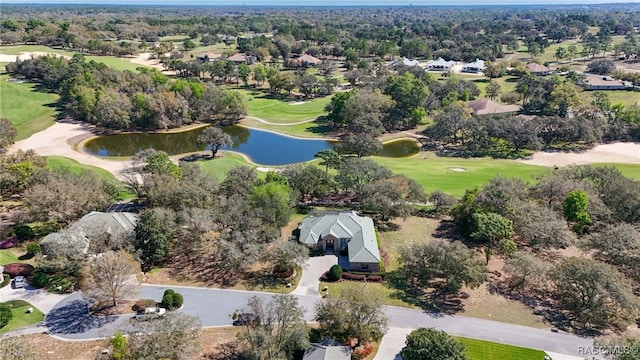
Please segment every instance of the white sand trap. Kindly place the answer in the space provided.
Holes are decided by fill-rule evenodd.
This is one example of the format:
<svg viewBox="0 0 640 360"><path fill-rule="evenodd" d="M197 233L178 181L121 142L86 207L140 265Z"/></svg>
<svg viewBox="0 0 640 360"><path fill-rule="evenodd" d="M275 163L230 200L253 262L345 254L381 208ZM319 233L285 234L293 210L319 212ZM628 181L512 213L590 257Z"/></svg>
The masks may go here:
<svg viewBox="0 0 640 360"><path fill-rule="evenodd" d="M278 169L270 167L256 167L256 170L262 172L269 172L271 171L278 172Z"/></svg>
<svg viewBox="0 0 640 360"><path fill-rule="evenodd" d="M529 158L525 160L520 160L521 162L534 165L553 166L582 165L596 163L615 163L640 164L640 143L627 143L620 142L616 143L599 145L587 151L581 153L563 152L536 152Z"/></svg>
<svg viewBox="0 0 640 360"><path fill-rule="evenodd" d="M0 54L0 62L14 62L18 59L22 61L41 56L50 55L62 57L69 59L71 58L69 56L52 53L50 53L35 51L37 52L23 52L17 55Z"/></svg>
<svg viewBox="0 0 640 360"><path fill-rule="evenodd" d="M452 171L459 172L463 172L468 171L464 168L454 167L449 167L448 169Z"/></svg>
<svg viewBox="0 0 640 360"><path fill-rule="evenodd" d="M299 105L304 104L307 102L305 101L298 101L296 102L291 102L290 105Z"/></svg>

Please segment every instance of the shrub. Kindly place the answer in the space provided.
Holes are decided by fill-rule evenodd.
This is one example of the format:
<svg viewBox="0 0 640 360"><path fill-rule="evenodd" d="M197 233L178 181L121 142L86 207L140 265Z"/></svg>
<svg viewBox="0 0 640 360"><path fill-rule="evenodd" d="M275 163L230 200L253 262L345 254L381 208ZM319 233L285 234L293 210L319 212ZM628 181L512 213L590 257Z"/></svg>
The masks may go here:
<svg viewBox="0 0 640 360"><path fill-rule="evenodd" d="M365 281L366 279L366 275L360 274L355 274L347 272L344 272L342 276L344 279L356 281Z"/></svg>
<svg viewBox="0 0 640 360"><path fill-rule="evenodd" d="M48 285L49 283L49 279L48 275L42 272L38 272L36 273L35 273L30 282L31 285L37 288L42 288Z"/></svg>
<svg viewBox="0 0 640 360"><path fill-rule="evenodd" d="M371 275L367 277L367 281L376 282L382 282L383 280L384 279L380 276L378 275Z"/></svg>
<svg viewBox="0 0 640 360"><path fill-rule="evenodd" d="M32 238L35 236L33 229L28 225L19 225L15 227L14 228L14 232L16 236L17 237L22 240Z"/></svg>
<svg viewBox="0 0 640 360"><path fill-rule="evenodd" d="M341 267L337 264L334 264L330 269L328 273L328 279L331 281L337 281L343 276L343 272Z"/></svg>
<svg viewBox="0 0 640 360"><path fill-rule="evenodd" d="M28 253L32 254L36 254L40 252L41 250L41 249L40 245L36 242L30 242L29 244L28 242L26 249Z"/></svg>
<svg viewBox="0 0 640 360"><path fill-rule="evenodd" d="M183 303L183 296L180 294L171 289L167 289L164 293L162 300L162 302L163 306L170 310L172 310L177 309L181 307Z"/></svg>
<svg viewBox="0 0 640 360"><path fill-rule="evenodd" d="M33 275L34 271L34 267L30 264L18 263L12 263L10 264L4 265L4 272L10 275L12 278L18 276L23 276L27 277Z"/></svg>
<svg viewBox="0 0 640 360"><path fill-rule="evenodd" d="M138 311L144 310L149 307L155 307L156 305L156 301L152 299L140 299L136 301L132 307L132 310L137 312Z"/></svg>
<svg viewBox="0 0 640 360"><path fill-rule="evenodd" d="M9 275L7 274L3 274L3 279L1 283L0 281L0 288L4 287L5 286L10 283L11 279Z"/></svg>
<svg viewBox="0 0 640 360"><path fill-rule="evenodd" d="M10 320L12 319L13 315L10 308L5 304L3 303L1 304L0 305L0 328L1 328L7 325Z"/></svg>

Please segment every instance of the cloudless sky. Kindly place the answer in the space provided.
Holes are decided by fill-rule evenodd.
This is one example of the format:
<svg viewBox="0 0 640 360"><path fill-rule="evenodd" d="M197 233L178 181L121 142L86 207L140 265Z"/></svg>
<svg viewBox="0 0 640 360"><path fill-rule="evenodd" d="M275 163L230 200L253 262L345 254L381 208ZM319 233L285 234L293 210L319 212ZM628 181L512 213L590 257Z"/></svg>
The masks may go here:
<svg viewBox="0 0 640 360"><path fill-rule="evenodd" d="M59 4L110 4L147 5L250 5L273 6L405 6L411 4L419 6L430 5L513 5L546 4L550 5L561 4L592 4L615 3L640 3L640 0L523 0L519 1L507 0L406 0L399 1L383 0L208 0L96 0L0 0L0 5L14 3L25 3L32 4L36 3Z"/></svg>

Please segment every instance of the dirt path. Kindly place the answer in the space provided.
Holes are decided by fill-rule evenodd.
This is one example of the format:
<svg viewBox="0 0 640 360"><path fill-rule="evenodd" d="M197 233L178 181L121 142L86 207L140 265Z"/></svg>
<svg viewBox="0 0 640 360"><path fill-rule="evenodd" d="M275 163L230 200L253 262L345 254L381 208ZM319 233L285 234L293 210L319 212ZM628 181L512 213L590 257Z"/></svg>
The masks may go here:
<svg viewBox="0 0 640 360"><path fill-rule="evenodd" d="M17 142L9 148L9 153L15 152L19 150L25 151L31 149L35 150L40 156L62 156L71 158L83 164L102 168L112 173L120 180L125 180L124 172L130 165L130 161L114 161L105 159L74 150L73 146L79 142L94 135L88 126L80 123L73 123L57 122L52 126L25 139Z"/></svg>
<svg viewBox="0 0 640 360"><path fill-rule="evenodd" d="M528 164L547 166L556 166L579 165L597 163L615 163L640 164L640 143L613 143L611 144L603 144L581 153L563 152L536 152L530 159L518 161Z"/></svg>

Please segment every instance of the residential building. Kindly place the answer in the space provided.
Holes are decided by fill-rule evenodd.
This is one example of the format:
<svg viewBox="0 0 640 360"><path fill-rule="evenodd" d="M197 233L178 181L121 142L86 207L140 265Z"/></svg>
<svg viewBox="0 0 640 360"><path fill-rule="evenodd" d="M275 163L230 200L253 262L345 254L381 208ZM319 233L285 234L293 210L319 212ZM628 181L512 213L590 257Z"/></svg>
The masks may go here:
<svg viewBox="0 0 640 360"><path fill-rule="evenodd" d="M304 219L299 226L300 234L299 241L313 250L321 250L338 254L346 249L348 256L348 264L340 265L349 270L379 272L381 258L375 229L372 218L359 216L355 211L328 214L323 216L310 216Z"/></svg>
<svg viewBox="0 0 640 360"><path fill-rule="evenodd" d="M521 107L517 105L502 105L495 102L489 99L479 99L468 103L468 107L472 109L474 115L485 115L503 113L514 113L520 111Z"/></svg>
<svg viewBox="0 0 640 360"><path fill-rule="evenodd" d="M305 67L312 66L316 66L320 64L321 60L310 55L306 54L304 54L297 58L291 60L291 62L299 66Z"/></svg>
<svg viewBox="0 0 640 360"><path fill-rule="evenodd" d="M398 60L394 61L393 65L396 66L403 66L412 67L416 66L420 64L420 61L416 60L409 60L408 58L404 57L403 56L402 60Z"/></svg>
<svg viewBox="0 0 640 360"><path fill-rule="evenodd" d="M351 352L349 346L326 346L318 344L312 344L311 348L306 350L303 356L303 360L351 360Z"/></svg>
<svg viewBox="0 0 640 360"><path fill-rule="evenodd" d="M228 61L231 61L237 64L252 64L256 61L256 57L251 55L247 55L243 53L237 53L227 58Z"/></svg>
<svg viewBox="0 0 640 360"><path fill-rule="evenodd" d="M134 236L135 226L138 219L138 215L134 213L122 212L91 212L83 217L68 228L58 232L47 235L41 242L41 247L43 254L50 255L62 249L66 251L70 249L79 252L86 253L91 245L92 241L99 241L107 245L112 241L126 241Z"/></svg>
<svg viewBox="0 0 640 360"><path fill-rule="evenodd" d="M585 82L585 86L586 90L622 90L626 89L626 85L622 81L616 80L608 76L593 74L586 74Z"/></svg>
<svg viewBox="0 0 640 360"><path fill-rule="evenodd" d="M221 58L221 55L219 54L215 54L210 52L206 52L201 54L196 55L196 59L199 61L204 62L212 62L217 60Z"/></svg>
<svg viewBox="0 0 640 360"><path fill-rule="evenodd" d="M427 70L432 71L446 71L451 70L455 63L454 61L446 61L442 58L440 57L427 63Z"/></svg>
<svg viewBox="0 0 640 360"><path fill-rule="evenodd" d="M546 76L550 74L550 69L547 67L543 65L535 63L530 63L526 65L527 69L533 74L539 76Z"/></svg>
<svg viewBox="0 0 640 360"><path fill-rule="evenodd" d="M462 71L462 72L475 73L479 73L484 71L485 67L485 63L483 60L477 59L476 60L463 66Z"/></svg>

